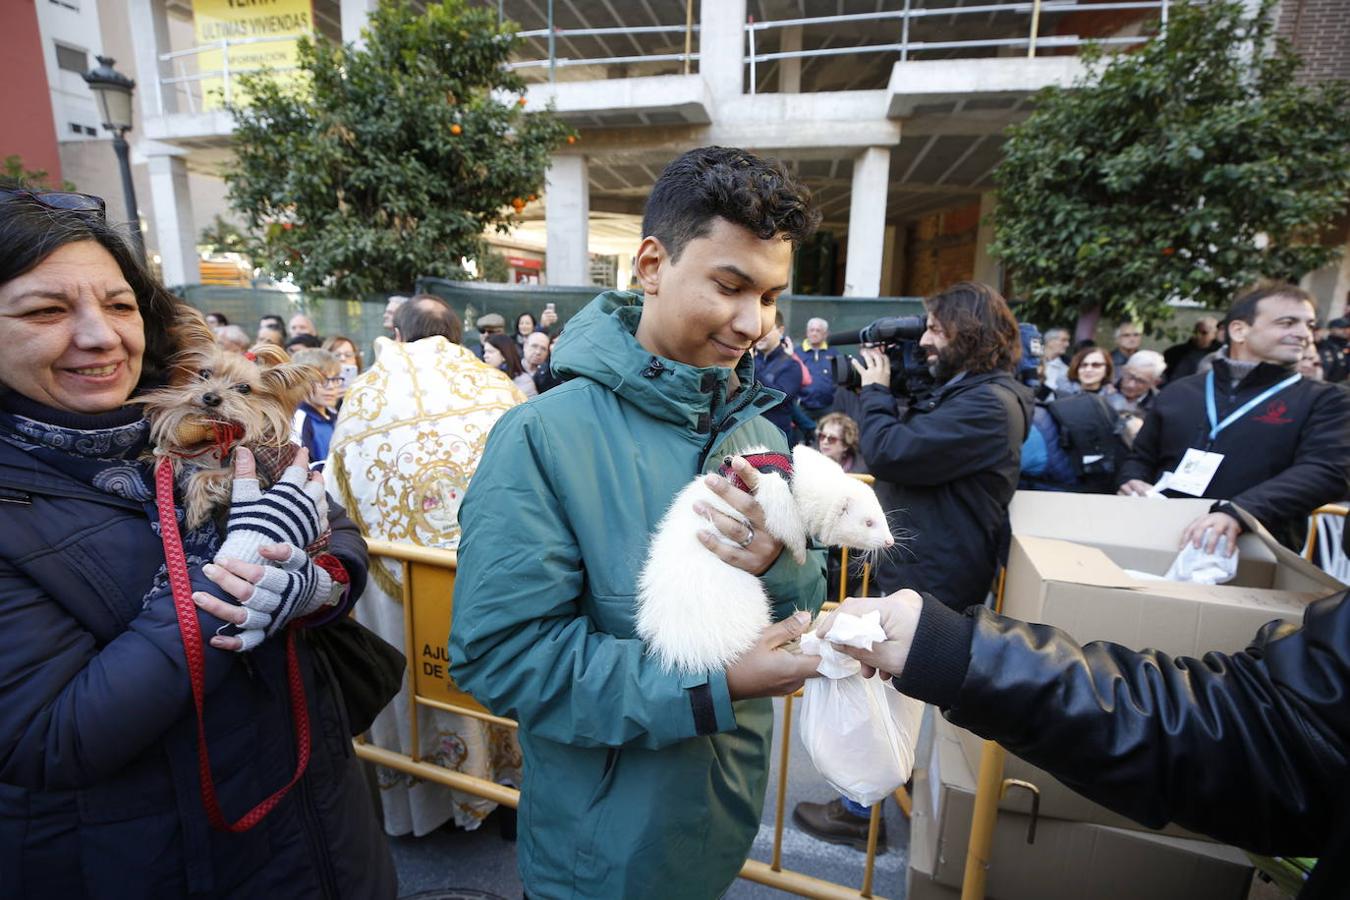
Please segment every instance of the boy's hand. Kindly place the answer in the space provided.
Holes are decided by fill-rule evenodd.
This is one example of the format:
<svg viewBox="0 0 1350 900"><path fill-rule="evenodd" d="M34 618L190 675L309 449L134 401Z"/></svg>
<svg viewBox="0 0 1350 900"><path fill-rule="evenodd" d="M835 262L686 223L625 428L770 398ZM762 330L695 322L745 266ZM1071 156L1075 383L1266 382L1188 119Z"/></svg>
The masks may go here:
<svg viewBox="0 0 1350 900"><path fill-rule="evenodd" d="M782 552L783 544L767 530L763 509L753 495L739 489L727 479L715 474L705 475L705 484L741 515L741 520L699 503L694 507L695 512L708 518L726 538L739 546L729 546L706 531L700 531L698 536L703 545L724 561L755 576L760 576L772 566ZM760 473L740 456L734 456L730 462L735 473L753 492L757 486Z"/></svg>
<svg viewBox="0 0 1350 900"><path fill-rule="evenodd" d="M810 615L802 610L792 616L767 628L757 643L725 671L730 695L732 701L760 697L785 696L799 690L807 678L816 677L820 658L793 652L782 648L796 639L809 627Z"/></svg>

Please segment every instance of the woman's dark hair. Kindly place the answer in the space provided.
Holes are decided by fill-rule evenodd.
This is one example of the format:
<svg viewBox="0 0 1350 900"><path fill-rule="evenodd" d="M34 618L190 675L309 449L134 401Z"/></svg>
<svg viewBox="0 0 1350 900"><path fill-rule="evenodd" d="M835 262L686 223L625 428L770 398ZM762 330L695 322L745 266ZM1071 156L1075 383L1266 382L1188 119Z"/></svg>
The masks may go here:
<svg viewBox="0 0 1350 900"><path fill-rule="evenodd" d="M505 361L505 372L513 379L524 373L518 349L515 340L507 335L499 334L492 334L485 337L485 343L490 344L500 352Z"/></svg>
<svg viewBox="0 0 1350 900"><path fill-rule="evenodd" d="M959 368L972 374L979 374L997 370L1012 372L1021 356L1021 338L1018 325L1003 297L991 287L977 282L960 282L925 300L928 315L940 323L949 340L948 354Z"/></svg>
<svg viewBox="0 0 1350 900"><path fill-rule="evenodd" d="M285 347L288 351L292 348L298 346L304 349L318 349L322 348L322 342L317 336L310 334L303 333L294 335L285 341Z"/></svg>
<svg viewBox="0 0 1350 900"><path fill-rule="evenodd" d="M135 295L144 324L145 340L140 386L162 381L167 371L169 359L176 350L169 327L174 320L176 308L183 302L168 291L149 271L129 243L116 228L95 212L50 209L31 199L20 196L0 202L0 284L6 283L32 270L60 247L83 241L94 241L111 254Z"/></svg>
<svg viewBox="0 0 1350 900"><path fill-rule="evenodd" d="M649 193L642 225L644 235L659 239L672 261L677 261L688 241L707 236L718 217L746 228L762 240L781 234L797 247L812 236L822 217L807 188L798 182L780 161L766 160L738 148L704 147L683 154L668 165Z"/></svg>
<svg viewBox="0 0 1350 900"><path fill-rule="evenodd" d="M529 317L533 330L538 330L538 320L529 312L522 312L515 321L515 326L514 330L515 336L520 337L520 332L519 325L521 320Z"/></svg>
<svg viewBox="0 0 1350 900"><path fill-rule="evenodd" d="M1114 380L1114 365L1111 355L1099 347L1094 346L1082 347L1072 358L1067 374L1070 381L1081 384L1079 377L1079 370L1084 360L1094 353L1100 354L1105 361L1105 371L1101 386L1111 384Z"/></svg>
<svg viewBox="0 0 1350 900"><path fill-rule="evenodd" d="M213 317L217 320L217 324L222 327L231 324L225 314L220 312L213 311L205 314L207 318Z"/></svg>

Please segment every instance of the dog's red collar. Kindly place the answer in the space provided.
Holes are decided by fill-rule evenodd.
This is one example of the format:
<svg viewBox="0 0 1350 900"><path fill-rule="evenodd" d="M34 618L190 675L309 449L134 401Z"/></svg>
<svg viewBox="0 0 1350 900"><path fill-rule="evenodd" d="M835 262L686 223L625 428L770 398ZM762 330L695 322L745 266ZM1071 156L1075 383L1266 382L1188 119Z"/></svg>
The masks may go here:
<svg viewBox="0 0 1350 900"><path fill-rule="evenodd" d="M196 459L215 450L222 461L226 458L243 436L243 427L236 424L225 422L212 422L213 440L196 453L171 452L167 455L182 459Z"/></svg>

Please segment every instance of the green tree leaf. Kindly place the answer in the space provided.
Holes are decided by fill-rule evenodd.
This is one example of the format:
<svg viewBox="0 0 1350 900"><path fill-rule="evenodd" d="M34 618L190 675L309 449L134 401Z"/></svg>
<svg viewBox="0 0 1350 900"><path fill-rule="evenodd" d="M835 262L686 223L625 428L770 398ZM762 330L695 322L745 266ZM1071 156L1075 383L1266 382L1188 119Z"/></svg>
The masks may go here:
<svg viewBox="0 0 1350 900"><path fill-rule="evenodd" d="M573 132L549 110L526 110L519 101L526 87L521 79L505 68L514 44L514 23L497 23L495 10L458 0L431 2L419 14L408 0L382 0L370 19L363 48L302 39L298 51L298 71L284 81L263 73L241 78L249 105L234 108L236 165L226 176L231 205L247 225L249 251L255 263L310 290L321 289L349 297L411 288L418 275L465 278L460 259L477 256L483 234L490 229L502 230L518 217L517 207L541 191L550 156Z"/></svg>
<svg viewBox="0 0 1350 900"><path fill-rule="evenodd" d="M1089 74L1069 89L1048 88L1037 94L1034 113L1010 130L998 171L999 201L992 252L1007 264L1025 316L1041 323L1068 324L1089 310L1111 319L1133 319L1148 327L1171 319L1170 299L1187 299L1224 309L1238 290L1264 277L1293 280L1332 261L1339 251L1326 240L1328 227L1343 213L1350 190L1350 87L1340 81L1311 86L1298 80L1299 57L1274 34L1270 0L1249 14L1239 2L1174 4L1166 31L1133 53L1086 53ZM1253 57L1252 47L1271 49Z"/></svg>

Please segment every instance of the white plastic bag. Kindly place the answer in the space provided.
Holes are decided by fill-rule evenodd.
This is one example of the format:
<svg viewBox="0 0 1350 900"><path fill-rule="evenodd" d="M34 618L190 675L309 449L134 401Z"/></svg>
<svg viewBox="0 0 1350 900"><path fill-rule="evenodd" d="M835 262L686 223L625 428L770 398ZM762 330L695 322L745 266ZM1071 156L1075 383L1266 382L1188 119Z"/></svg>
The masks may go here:
<svg viewBox="0 0 1350 900"><path fill-rule="evenodd" d="M858 804L874 805L908 781L913 767L923 704L896 691L887 679L862 677L860 663L830 646L834 643L870 649L873 642L886 639L876 610L862 617L840 614L825 639L812 632L803 636L801 644L805 654L822 656L818 670L822 675L806 682L799 717L799 735L816 769L836 790Z"/></svg>

